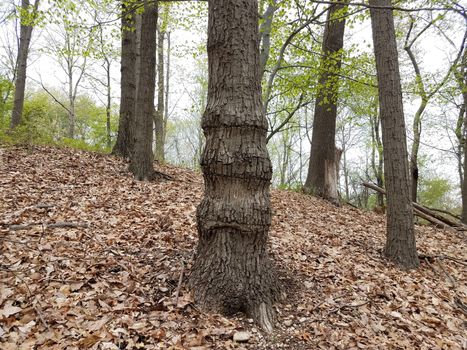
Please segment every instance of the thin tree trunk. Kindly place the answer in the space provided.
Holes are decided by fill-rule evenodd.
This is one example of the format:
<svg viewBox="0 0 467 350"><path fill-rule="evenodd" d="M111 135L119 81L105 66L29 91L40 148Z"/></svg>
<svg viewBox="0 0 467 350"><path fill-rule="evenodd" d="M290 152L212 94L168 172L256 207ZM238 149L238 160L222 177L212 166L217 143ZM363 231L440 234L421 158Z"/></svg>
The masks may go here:
<svg viewBox="0 0 467 350"><path fill-rule="evenodd" d="M270 52L271 45L270 38L271 35L273 18L275 13L278 8L277 3L278 0L273 0L268 2L268 6L265 11L262 17L263 21L261 24L259 32L260 36L260 41L261 45L260 52L260 61L261 77L263 76L265 71Z"/></svg>
<svg viewBox="0 0 467 350"><path fill-rule="evenodd" d="M68 100L69 105L68 114L68 124L69 122L68 129L68 135L67 135L70 139L74 139L75 133L75 101L73 97L73 68L69 58L68 60Z"/></svg>
<svg viewBox="0 0 467 350"><path fill-rule="evenodd" d="M370 10L378 81L379 91L379 98L382 128L382 137L384 153L384 168L387 193L387 237L384 252L389 259L405 269L417 268L419 264L415 240L412 202L410 196L410 182L407 155L405 127L397 48L392 10L372 7ZM391 7L391 0L370 0L369 5L374 6Z"/></svg>
<svg viewBox="0 0 467 350"><path fill-rule="evenodd" d="M378 157L378 162L376 174L376 178L378 186L384 187L384 154L383 147L381 139L380 130L381 121L378 115L378 109L375 105L375 116L377 116L375 123L375 139L377 147ZM381 209L385 212L385 203L383 195L378 193L377 197L378 199L378 204Z"/></svg>
<svg viewBox="0 0 467 350"><path fill-rule="evenodd" d="M335 204L339 204L337 185L337 178L334 169L336 169L335 148L335 136L337 113L338 75L341 65L341 53L343 46L343 40L345 28L345 19L332 20L334 15L339 11L345 8L347 1L343 0L341 4L335 4L330 7L328 14L323 40L323 56L320 66L320 72L313 124L311 150L308 174L304 188L305 193L316 195L328 200Z"/></svg>
<svg viewBox="0 0 467 350"><path fill-rule="evenodd" d="M112 153L125 158L129 157L132 151L133 145L135 103L136 93L136 31L135 18L131 12L127 13L128 9L122 1L122 7L121 30L122 34L121 49L121 87L120 100L119 123L117 138Z"/></svg>
<svg viewBox="0 0 467 350"><path fill-rule="evenodd" d="M207 140L201 163L205 181L205 195L197 210L199 240L191 277L191 284L197 304L205 309L230 315L239 312L244 312L255 320L266 330L272 331L274 318L272 304L277 295L277 288L267 250L268 233L271 221L269 189L272 171L266 145L267 120L262 112L258 24L258 5L256 0L209 0L208 45L209 73L208 103L201 123Z"/></svg>
<svg viewBox="0 0 467 350"><path fill-rule="evenodd" d="M110 73L111 65L110 61L106 58L105 61L106 61L106 65L107 93L106 116L106 122L107 142L107 146L110 150L112 140L111 139L111 77Z"/></svg>
<svg viewBox="0 0 467 350"><path fill-rule="evenodd" d="M171 45L170 32L167 32L167 53L166 58L167 56L166 71L165 96L165 101L164 108L165 106L164 117L163 130L162 141L164 148L164 153L165 153L165 149L167 130L167 126L169 115L169 99L170 77L170 65ZM165 154L164 155L165 158Z"/></svg>
<svg viewBox="0 0 467 350"><path fill-rule="evenodd" d="M420 70L415 57L411 49L411 45L408 45L404 48L408 54L415 72L417 86L421 100L420 104L414 116L413 125L413 134L414 134L410 157L410 173L412 178L411 183L411 198L413 202L417 202L418 183L419 177L418 156L420 145L422 129L422 117L428 103L429 98L425 89Z"/></svg>
<svg viewBox="0 0 467 350"><path fill-rule="evenodd" d="M25 13L20 13L20 19L21 23L20 28L20 37L16 65L16 74L14 96L14 101L11 120L10 123L10 129L14 129L21 123L24 103L25 90L26 80L27 62L33 27L33 23L31 23L39 6L39 0L36 0L33 7L32 18L25 18ZM29 7L30 5L29 0L22 0L21 5L21 10L29 14Z"/></svg>
<svg viewBox="0 0 467 350"><path fill-rule="evenodd" d="M434 18L423 27L423 29L410 40L411 35L414 27L415 18L411 17L410 26L406 36L404 48L409 57L415 72L415 81L421 101L419 106L415 114L413 124L413 129L414 139L412 145L410 159L410 173L412 178L411 195L413 202L417 202L418 183L419 177L418 158L422 129L422 118L429 101L444 85L448 81L451 74L455 69L460 59L462 59L462 49L458 54L456 58L451 64L443 79L428 91L423 80L422 74L415 56L412 50L412 46L420 36L436 22L440 18ZM467 37L467 31L465 31L462 46L464 47Z"/></svg>
<svg viewBox="0 0 467 350"><path fill-rule="evenodd" d="M374 114L370 116L370 122L372 141L372 156L371 163L376 180L377 185L384 188L383 169L383 150L381 141L380 136L380 119L378 116L378 109L375 104ZM377 191L377 206L383 211L385 210L384 195ZM376 163L376 153L378 156L378 163Z"/></svg>
<svg viewBox="0 0 467 350"><path fill-rule="evenodd" d="M347 155L346 157L347 150L344 149L343 152L343 164L344 180L345 186L346 200L349 201L350 201L349 181L349 177L347 163Z"/></svg>
<svg viewBox="0 0 467 350"><path fill-rule="evenodd" d="M134 142L134 146L130 158L130 164L129 168L138 181L153 180L155 176L155 172L153 168L153 155L152 151L153 129L153 120L155 88L156 42L157 6L150 0L144 1L144 11L141 17L141 30L139 74L136 100Z"/></svg>
<svg viewBox="0 0 467 350"><path fill-rule="evenodd" d="M463 99L463 105L460 110L463 111L463 164L462 199L462 223L467 224L467 159L467 48L464 48L464 52L462 57L460 74L459 78L459 86L461 90Z"/></svg>
<svg viewBox="0 0 467 350"><path fill-rule="evenodd" d="M161 22L162 16L160 16L159 21L160 21L158 34L157 39L157 52L158 58L157 63L158 87L158 91L157 108L155 116L156 151L155 153L156 159L161 163L165 163L164 148L164 113L165 109L164 104L164 58L164 44L165 32L163 29L162 20Z"/></svg>
<svg viewBox="0 0 467 350"><path fill-rule="evenodd" d="M458 168L459 184L460 188L463 196L463 182L464 176L463 167L464 145L465 141L464 134L464 126L465 118L464 116L466 112L465 108L466 106L464 101L460 107L458 115L455 132L456 137L458 142L457 145L456 155Z"/></svg>

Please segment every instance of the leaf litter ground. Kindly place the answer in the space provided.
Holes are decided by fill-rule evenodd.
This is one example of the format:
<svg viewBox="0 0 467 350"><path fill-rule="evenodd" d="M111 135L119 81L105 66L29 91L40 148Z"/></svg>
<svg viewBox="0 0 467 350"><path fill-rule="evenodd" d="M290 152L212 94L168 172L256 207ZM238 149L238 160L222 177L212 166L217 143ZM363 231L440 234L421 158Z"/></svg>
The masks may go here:
<svg viewBox="0 0 467 350"><path fill-rule="evenodd" d="M467 263L465 234L451 230L445 231L419 226L416 230L419 253L425 255L418 270L404 273L383 259L380 252L384 244L385 217L350 207L337 208L321 200L293 192L272 190L273 223L271 230L270 249L283 289L283 298L277 305L277 326L273 334L265 334L243 315L230 318L204 313L196 307L186 286L197 238L195 219L195 210L203 191L202 177L196 172L169 166L157 168L173 177L173 181L154 183L136 182L126 171L126 165L121 159L93 153L47 147L37 147L31 151L20 148L0 148L0 349L6 349L373 349L467 349ZM233 342L233 334L246 331L247 342ZM78 227L52 227L57 223L79 223Z"/></svg>

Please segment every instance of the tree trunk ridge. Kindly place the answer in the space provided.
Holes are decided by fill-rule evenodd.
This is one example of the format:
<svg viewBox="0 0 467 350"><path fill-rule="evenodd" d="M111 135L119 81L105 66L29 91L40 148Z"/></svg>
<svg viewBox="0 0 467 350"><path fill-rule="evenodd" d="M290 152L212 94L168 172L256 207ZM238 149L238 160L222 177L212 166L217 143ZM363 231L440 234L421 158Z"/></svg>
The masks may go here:
<svg viewBox="0 0 467 350"><path fill-rule="evenodd" d="M255 320L266 330L272 330L274 317L272 305L278 294L273 271L267 252L267 243L271 217L269 188L272 175L272 169L266 145L267 121L262 111L260 67L259 59L258 8L256 0L209 0L208 48L209 70L208 102L201 122L206 138L206 146L200 159L205 181L205 195L197 210L199 241L190 283L194 291L195 301L206 310L232 315L237 312L244 312Z"/></svg>

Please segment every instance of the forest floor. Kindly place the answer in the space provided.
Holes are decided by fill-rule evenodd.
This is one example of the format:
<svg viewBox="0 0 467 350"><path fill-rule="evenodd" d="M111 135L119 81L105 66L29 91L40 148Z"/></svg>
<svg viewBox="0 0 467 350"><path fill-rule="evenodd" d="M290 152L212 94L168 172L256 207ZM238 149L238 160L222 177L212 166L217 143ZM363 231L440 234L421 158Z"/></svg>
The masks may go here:
<svg viewBox="0 0 467 350"><path fill-rule="evenodd" d="M186 284L197 240L195 209L202 195L203 185L201 174L167 165L158 169L172 176L175 180L156 183L135 182L126 170L126 164L115 157L66 149L35 147L32 151L20 148L0 148L0 346L3 350L17 349L389 349L467 349L467 254L465 233L417 226L416 231L419 252L429 257L421 259L420 269L404 273L380 256L385 238L385 216L345 206L338 208L321 200L289 191L272 190L273 222L271 229L270 250L283 286L283 300L277 304L277 325L273 334L265 334L243 315L230 318L204 313L195 306ZM233 342L232 336L239 331L249 332L249 340L244 343ZM65 221L83 227L60 227Z"/></svg>

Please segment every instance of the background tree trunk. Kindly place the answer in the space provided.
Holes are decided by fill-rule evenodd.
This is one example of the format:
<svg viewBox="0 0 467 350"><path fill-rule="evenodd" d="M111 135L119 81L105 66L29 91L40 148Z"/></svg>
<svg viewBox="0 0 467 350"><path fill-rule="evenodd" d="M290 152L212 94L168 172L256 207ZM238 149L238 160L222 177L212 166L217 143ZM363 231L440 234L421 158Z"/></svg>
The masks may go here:
<svg viewBox="0 0 467 350"><path fill-rule="evenodd" d="M134 175L137 180L150 180L154 179L152 144L153 138L153 121L155 86L156 40L157 10L157 5L150 1L146 0L144 4L144 11L141 17L141 32L140 51L139 74L136 101L135 117L134 146L131 153L129 169Z"/></svg>
<svg viewBox="0 0 467 350"><path fill-rule="evenodd" d="M20 30L20 37L16 65L16 74L14 96L14 101L11 120L10 123L10 129L13 129L21 123L24 103L25 88L26 80L27 62L33 27L33 21L39 5L39 0L35 1L32 14L28 14L30 5L29 0L22 0L21 4L20 23L21 21Z"/></svg>
<svg viewBox="0 0 467 350"><path fill-rule="evenodd" d="M122 1L122 10L121 29L122 33L121 56L121 88L120 101L119 124L116 142L112 151L113 154L126 158L130 156L133 145L134 121L136 90L136 31L135 18Z"/></svg>
<svg viewBox="0 0 467 350"><path fill-rule="evenodd" d="M416 247L413 218L413 212L410 189L410 183L407 154L406 132L404 118L397 48L392 9L379 9L372 7L370 9L379 91L379 98L382 128L382 136L384 155L384 168L387 196L387 238L384 252L387 257L397 264L406 269L416 268L419 264ZM370 6L391 6L391 0L370 0Z"/></svg>
<svg viewBox="0 0 467 350"><path fill-rule="evenodd" d="M76 125L75 108L74 88L73 81L73 66L70 59L67 61L68 75L69 79L68 82L68 101L69 105L68 114L68 135L67 135L70 139L74 139L75 133L75 123Z"/></svg>
<svg viewBox="0 0 467 350"><path fill-rule="evenodd" d="M278 8L277 4L278 0L273 0L269 2L268 1L268 5L262 16L263 21L261 24L259 31L261 47L260 50L260 61L261 77L263 76L266 68L270 52L271 44L271 35L273 19L275 13Z"/></svg>
<svg viewBox="0 0 467 350"><path fill-rule="evenodd" d="M164 105L165 101L164 86L164 45L165 31L162 24L160 22L157 40L157 53L158 57L157 64L158 91L157 108L155 115L155 124L156 146L156 150L155 154L156 158L159 162L164 163L165 159L164 150L164 113L165 109ZM158 19L161 20L162 16Z"/></svg>
<svg viewBox="0 0 467 350"><path fill-rule="evenodd" d="M328 200L335 204L339 204L337 185L337 175L332 169L336 169L335 148L335 140L337 109L338 81L338 74L341 64L341 51L343 47L343 40L345 28L345 19L332 20L333 16L336 16L336 12L341 11L345 6L346 1L342 1L342 5L332 5L329 10L325 29L323 39L322 51L323 55L320 65L320 72L313 124L311 150L308 174L304 187L304 192L316 195Z"/></svg>
<svg viewBox="0 0 467 350"><path fill-rule="evenodd" d="M421 139L422 127L422 120L423 114L428 104L429 97L426 90L418 63L412 50L413 40L409 45L408 40L410 34L410 30L406 40L406 44L404 48L410 59L415 72L415 78L419 96L420 96L421 100L420 104L414 116L413 125L413 141L411 149L410 158L411 191L411 199L413 202L417 202L418 192L419 172L418 163L418 157Z"/></svg>
<svg viewBox="0 0 467 350"><path fill-rule="evenodd" d="M376 181L377 186L384 188L384 183L383 170L384 166L383 161L383 148L380 135L380 118L376 98L375 100L374 113L370 115L369 119L370 123L372 143L371 156L371 165ZM376 193L377 199L377 206L384 212L385 210L384 195L379 192Z"/></svg>
<svg viewBox="0 0 467 350"><path fill-rule="evenodd" d="M167 37L167 51L166 74L165 93L164 116L163 131L162 140L164 147L164 158L165 156L165 148L167 132L167 126L169 115L169 101L170 79L170 67L171 45L171 35L170 31L166 33Z"/></svg>
<svg viewBox="0 0 467 350"><path fill-rule="evenodd" d="M107 100L106 103L106 127L107 147L110 149L112 141L111 132L111 63L108 58L105 58L106 81L107 83L106 90L107 88L106 95Z"/></svg>
<svg viewBox="0 0 467 350"><path fill-rule="evenodd" d="M460 117L463 122L462 144L463 158L463 171L462 186L461 190L462 194L462 222L467 225L467 157L467 48L464 48L464 50L460 66L460 71L458 76L457 74L459 87L460 87L463 99L463 105L461 106Z"/></svg>
<svg viewBox="0 0 467 350"><path fill-rule="evenodd" d="M197 210L199 241L191 278L191 282L196 302L205 309L228 314L243 312L253 318L266 330L272 330L274 318L272 304L278 292L267 250L268 233L271 221L269 189L272 171L266 145L267 121L262 111L258 24L258 5L256 0L209 0L208 48L209 70L209 81L207 106L201 123L207 140L201 161L205 182L205 195Z"/></svg>

